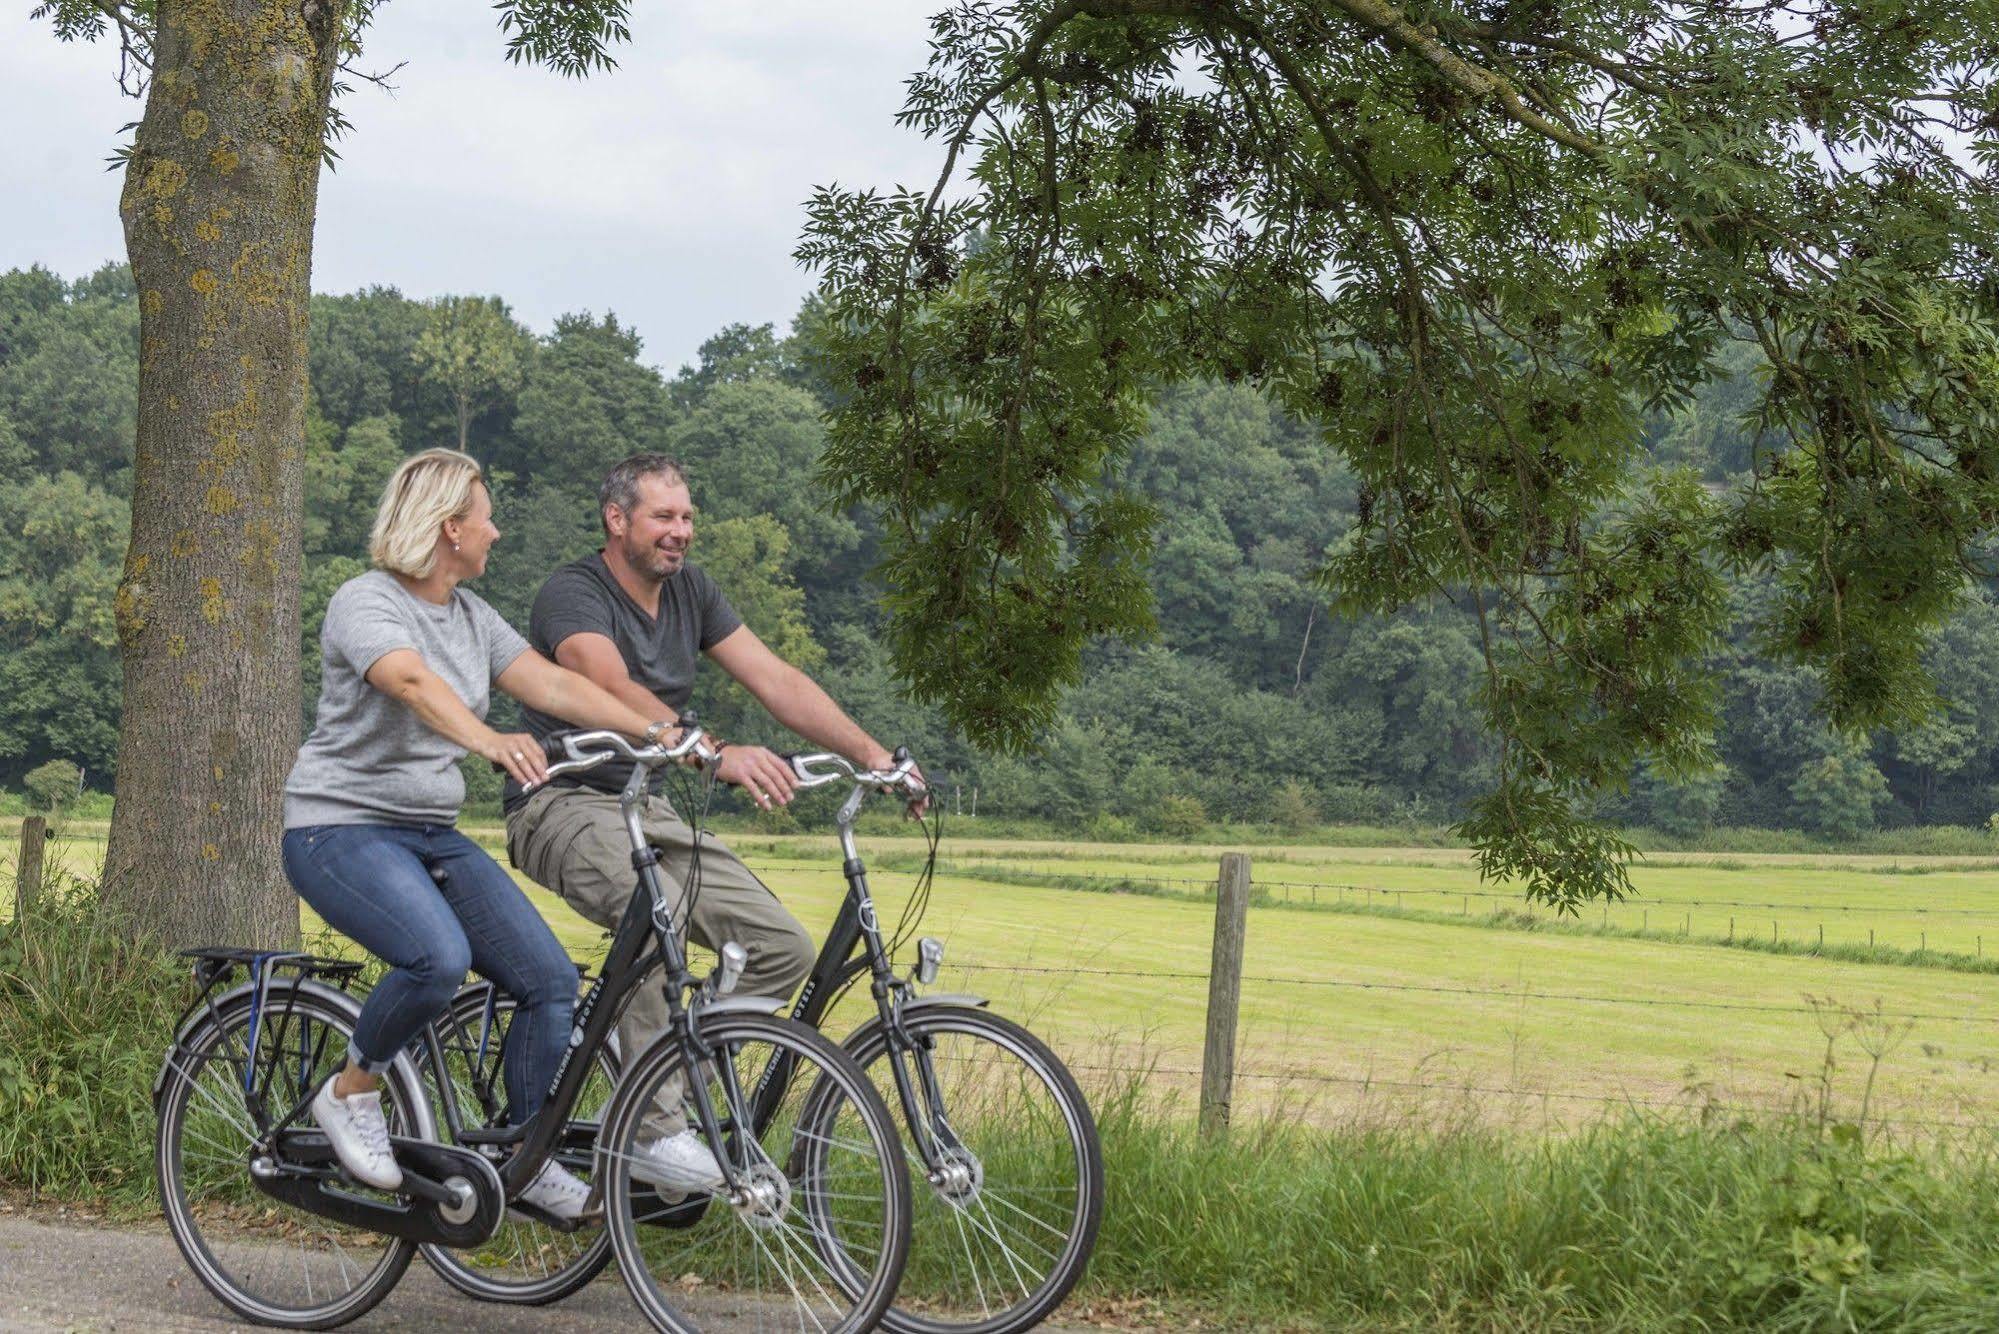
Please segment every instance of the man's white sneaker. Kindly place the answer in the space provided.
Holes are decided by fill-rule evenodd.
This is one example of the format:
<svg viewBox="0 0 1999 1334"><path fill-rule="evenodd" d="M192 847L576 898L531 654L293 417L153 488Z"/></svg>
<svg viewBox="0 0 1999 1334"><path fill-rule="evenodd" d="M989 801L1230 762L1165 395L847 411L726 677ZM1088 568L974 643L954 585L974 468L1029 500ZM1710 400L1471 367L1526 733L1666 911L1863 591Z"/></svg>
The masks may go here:
<svg viewBox="0 0 1999 1334"><path fill-rule="evenodd" d="M724 1186L723 1172L708 1146L694 1130L689 1129L636 1147L631 1168L632 1177L671 1192L716 1191Z"/></svg>
<svg viewBox="0 0 1999 1334"><path fill-rule="evenodd" d="M400 1189L404 1176L393 1155L379 1091L351 1095L344 1098L336 1096L330 1079L313 1099L312 1112L316 1123L326 1134L339 1161L356 1180L380 1190L393 1191Z"/></svg>
<svg viewBox="0 0 1999 1334"><path fill-rule="evenodd" d="M535 1179L517 1195L516 1199L560 1220L574 1222L584 1217L592 1188L554 1160L547 1160Z"/></svg>

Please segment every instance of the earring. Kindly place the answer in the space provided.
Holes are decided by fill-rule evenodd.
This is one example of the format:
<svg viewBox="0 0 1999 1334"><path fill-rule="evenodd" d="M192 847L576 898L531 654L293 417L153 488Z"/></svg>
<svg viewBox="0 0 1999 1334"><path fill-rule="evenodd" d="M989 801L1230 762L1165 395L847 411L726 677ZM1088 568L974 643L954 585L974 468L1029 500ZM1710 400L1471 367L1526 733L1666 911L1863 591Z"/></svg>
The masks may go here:
<svg viewBox="0 0 1999 1334"><path fill-rule="evenodd" d="M460 545L456 540L452 544L452 548L455 554L460 550Z"/></svg>

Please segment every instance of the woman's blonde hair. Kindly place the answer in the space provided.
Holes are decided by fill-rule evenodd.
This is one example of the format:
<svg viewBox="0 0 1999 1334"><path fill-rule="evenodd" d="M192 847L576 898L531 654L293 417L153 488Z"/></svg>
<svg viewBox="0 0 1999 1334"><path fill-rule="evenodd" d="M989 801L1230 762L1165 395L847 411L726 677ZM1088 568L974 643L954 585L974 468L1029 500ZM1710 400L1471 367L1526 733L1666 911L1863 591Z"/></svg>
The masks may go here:
<svg viewBox="0 0 1999 1334"><path fill-rule="evenodd" d="M431 448L409 457L395 470L383 493L370 537L369 552L374 566L414 578L428 577L434 565L440 526L446 519L461 518L470 511L474 485L485 485L481 465L467 454L444 448Z"/></svg>

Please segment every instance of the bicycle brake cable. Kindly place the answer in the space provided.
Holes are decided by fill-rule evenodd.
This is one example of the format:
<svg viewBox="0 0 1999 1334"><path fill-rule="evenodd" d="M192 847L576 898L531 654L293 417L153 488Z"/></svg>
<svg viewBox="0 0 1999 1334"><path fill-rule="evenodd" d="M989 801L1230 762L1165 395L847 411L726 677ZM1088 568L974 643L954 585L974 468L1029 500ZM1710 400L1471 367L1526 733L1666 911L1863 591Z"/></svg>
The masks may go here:
<svg viewBox="0 0 1999 1334"><path fill-rule="evenodd" d="M915 884L899 918L888 948L891 955L899 952L915 934L926 914L934 882L943 818L941 802L927 815L917 817L927 842L926 860L916 879Z"/></svg>
<svg viewBox="0 0 1999 1334"><path fill-rule="evenodd" d="M715 771L704 764L699 769L699 778L692 778L677 769L662 772L662 780L671 792L671 798L682 819L690 828L690 860L686 883L682 895L683 907L674 929L678 938L684 941L701 891L702 839L716 783Z"/></svg>

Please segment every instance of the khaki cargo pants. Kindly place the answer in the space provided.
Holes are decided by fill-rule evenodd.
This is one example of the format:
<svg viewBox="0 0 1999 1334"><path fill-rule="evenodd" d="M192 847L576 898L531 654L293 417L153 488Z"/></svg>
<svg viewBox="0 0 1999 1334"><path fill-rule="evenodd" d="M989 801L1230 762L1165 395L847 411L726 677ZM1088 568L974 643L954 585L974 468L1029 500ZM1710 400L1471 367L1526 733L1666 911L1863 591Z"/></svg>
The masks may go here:
<svg viewBox="0 0 1999 1334"><path fill-rule="evenodd" d="M637 881L616 795L574 786L550 786L534 794L507 817L508 849L512 865L555 892L584 917L610 930L621 923ZM719 839L702 834L700 887L687 929L695 941L712 950L733 939L747 951L748 962L734 994L788 1000L809 973L816 954L815 942L768 888ZM662 796L649 796L642 821L646 837L659 854L662 879L676 921L686 909L682 900L692 862L693 832ZM634 1061L666 1028L668 1011L657 971L632 991L616 1031L623 1060ZM641 1124L640 1142L681 1131L686 1125L680 1080L662 1085L657 1106Z"/></svg>

